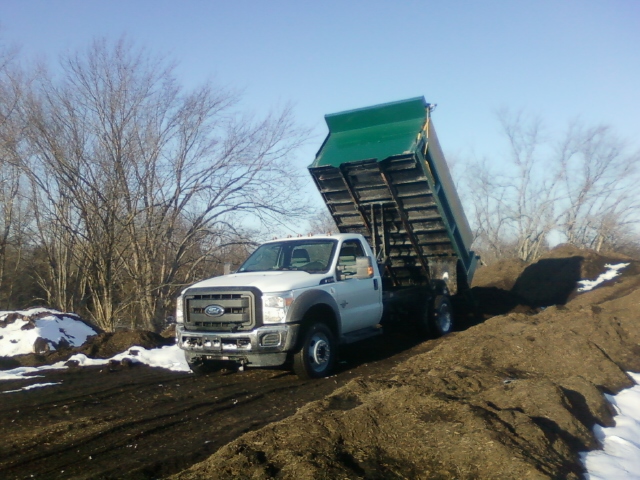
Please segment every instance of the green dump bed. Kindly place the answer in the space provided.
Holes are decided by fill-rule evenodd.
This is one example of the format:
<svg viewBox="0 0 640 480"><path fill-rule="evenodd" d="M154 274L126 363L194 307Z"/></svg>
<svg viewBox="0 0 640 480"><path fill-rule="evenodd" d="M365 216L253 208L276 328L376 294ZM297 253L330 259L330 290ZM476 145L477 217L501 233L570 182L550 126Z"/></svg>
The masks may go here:
<svg viewBox="0 0 640 480"><path fill-rule="evenodd" d="M476 257L470 249L473 238L430 119L430 106L420 97L407 100L338 113L325 116L329 133L309 170L341 233L360 233L366 237L381 263L385 264L387 275L396 286L425 284L433 278L445 279L454 293L459 286L470 283L476 264Z"/></svg>

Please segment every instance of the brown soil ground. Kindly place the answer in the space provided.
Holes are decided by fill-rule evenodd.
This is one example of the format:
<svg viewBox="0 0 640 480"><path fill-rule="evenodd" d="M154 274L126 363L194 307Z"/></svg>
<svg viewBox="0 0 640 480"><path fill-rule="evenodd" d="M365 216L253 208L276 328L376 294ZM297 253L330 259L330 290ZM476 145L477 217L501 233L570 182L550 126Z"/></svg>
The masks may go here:
<svg viewBox="0 0 640 480"><path fill-rule="evenodd" d="M62 382L58 386L0 395L0 478L164 478L173 474L180 479L221 478L461 478L579 478L583 472L576 453L598 447L591 431L594 424L611 425L611 410L601 393L618 391L632 384L625 371L640 371L640 263L634 262L619 277L590 292L577 295L573 287L577 278L595 278L608 262L628 261L562 246L532 266L510 262L480 269L473 285L477 308L459 309L463 330L441 339L421 342L399 330L343 351L336 375L324 380L305 382L282 370L219 371L200 377L138 366L116 365L51 372L29 383ZM26 381L0 382L1 392L21 388Z"/></svg>

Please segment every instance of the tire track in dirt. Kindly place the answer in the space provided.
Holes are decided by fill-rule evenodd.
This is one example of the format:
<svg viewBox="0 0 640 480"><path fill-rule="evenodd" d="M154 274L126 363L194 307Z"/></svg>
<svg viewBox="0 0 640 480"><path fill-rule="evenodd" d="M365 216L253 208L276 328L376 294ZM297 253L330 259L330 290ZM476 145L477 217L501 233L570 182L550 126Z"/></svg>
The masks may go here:
<svg viewBox="0 0 640 480"><path fill-rule="evenodd" d="M14 472L28 468L48 476L62 471L64 466L72 463L68 457L91 458L120 456L132 442L148 442L151 438L155 442L162 442L156 437L173 437L180 430L184 430L183 435L188 438L188 430L194 428L189 424L202 418L218 418L217 428L232 431L246 430L245 419L255 407L256 402L290 391L292 387L304 387L295 377L288 378L285 385L269 383L258 388L249 389L248 381L235 378L228 384L211 388L202 388L208 382L185 375L179 375L174 380L163 376L138 384L112 386L102 389L90 384L90 392L84 391L74 396L66 395L58 400L51 400L35 406L21 406L21 412L26 416L33 417L34 412L40 421L46 422L52 408L63 403L66 411L83 411L82 417L92 423L80 428L79 435L73 435L71 440L66 440L67 435L55 430L46 432L46 437L57 436L56 440L49 446L38 441L38 432L27 442L23 442L19 451L3 452L0 471L10 475ZM132 402L122 408L115 414L109 414L108 404L121 404L123 398L130 399L141 391L149 397L155 397L152 404L159 406L165 404L162 409L150 414L145 406L150 402L143 402L139 407ZM150 395L149 391L159 380L164 382L162 394ZM164 402L162 396L167 394L177 398L168 404ZM262 377L272 377L274 372L259 372ZM223 432L218 432L217 438L230 438ZM260 424L270 421L268 414ZM74 474L67 466L65 474ZM17 426L29 428L29 423ZM233 415L225 415L231 410L235 411ZM40 470L39 465L45 465L49 466ZM225 376L217 376L218 381ZM192 383L185 388L184 383ZM4 407L2 413L8 413ZM210 401L202 400L210 397Z"/></svg>
<svg viewBox="0 0 640 480"><path fill-rule="evenodd" d="M400 361L400 357L407 357L417 341L406 336L376 339L346 352L333 377L318 381L303 381L283 370L250 370L240 373L216 372L202 377L139 366L112 371L106 366L43 372L45 376L32 382L63 382L57 386L3 395L0 415L0 478L24 478L33 475L37 478L159 478L172 474L208 457L219 448L241 435L292 415L301 406L327 395L353 378L388 370ZM3 390L19 389L25 381L2 383Z"/></svg>

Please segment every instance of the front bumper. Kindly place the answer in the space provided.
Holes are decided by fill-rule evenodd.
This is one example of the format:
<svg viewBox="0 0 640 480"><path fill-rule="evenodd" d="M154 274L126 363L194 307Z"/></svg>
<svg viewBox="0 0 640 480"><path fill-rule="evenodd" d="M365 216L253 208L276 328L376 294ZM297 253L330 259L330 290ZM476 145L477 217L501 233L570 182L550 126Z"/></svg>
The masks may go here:
<svg viewBox="0 0 640 480"><path fill-rule="evenodd" d="M300 324L279 324L260 327L248 332L207 332L186 330L183 325L178 325L176 331L177 340L179 347L189 353L190 357L201 357L208 360L235 361L251 366L261 367L266 366L279 366L286 362L287 354L295 348Z"/></svg>

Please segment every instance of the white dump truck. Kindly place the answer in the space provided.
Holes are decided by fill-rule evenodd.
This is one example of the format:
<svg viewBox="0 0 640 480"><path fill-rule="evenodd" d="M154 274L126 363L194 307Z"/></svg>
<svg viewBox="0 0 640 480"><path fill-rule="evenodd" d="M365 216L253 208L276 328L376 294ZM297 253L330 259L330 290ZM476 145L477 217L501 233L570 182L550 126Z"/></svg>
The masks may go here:
<svg viewBox="0 0 640 480"><path fill-rule="evenodd" d="M234 273L201 281L184 290L177 301L177 339L193 371L200 372L219 362L233 362L243 367L290 366L301 378L320 378L329 374L336 360L338 347L381 334L385 325L391 322L401 322L424 333L436 336L448 333L455 327L450 295L467 290L478 259L470 249L472 236L431 122L431 106L420 97L326 116L329 133L309 170L338 228L339 234L274 240L261 245Z"/></svg>

